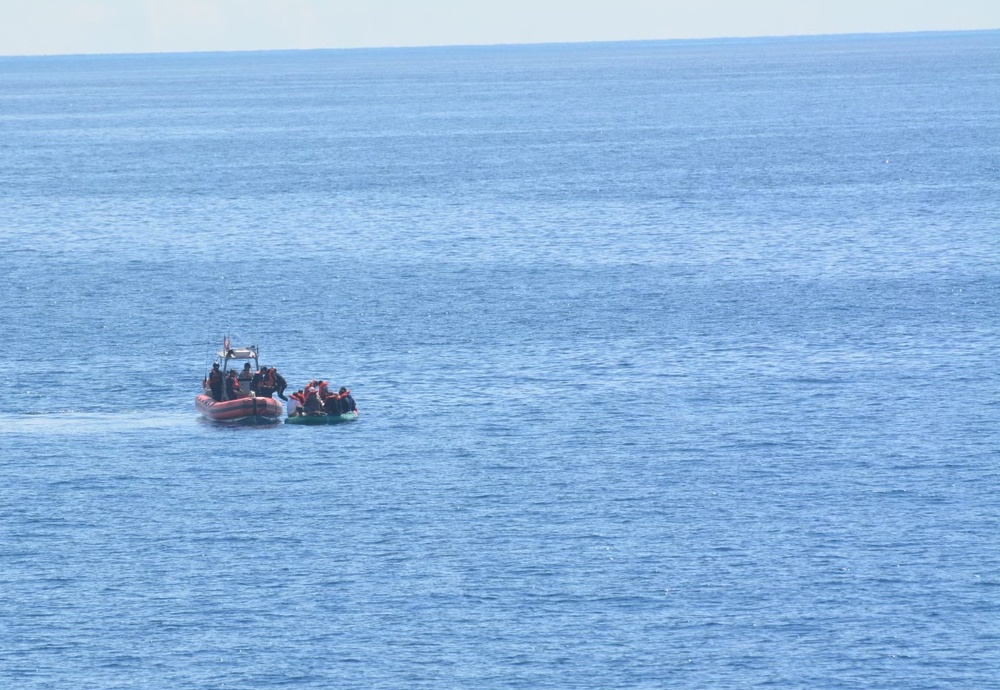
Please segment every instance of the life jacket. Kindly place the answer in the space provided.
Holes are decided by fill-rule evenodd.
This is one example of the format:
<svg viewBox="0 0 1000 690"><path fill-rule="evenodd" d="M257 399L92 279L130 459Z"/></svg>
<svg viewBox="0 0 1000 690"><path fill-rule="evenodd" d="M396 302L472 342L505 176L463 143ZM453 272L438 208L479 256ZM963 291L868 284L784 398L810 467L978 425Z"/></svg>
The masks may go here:
<svg viewBox="0 0 1000 690"><path fill-rule="evenodd" d="M281 375L277 372L275 367L271 367L269 370L269 374L271 382L270 385L274 389L280 394L285 390L287 383Z"/></svg>
<svg viewBox="0 0 1000 690"><path fill-rule="evenodd" d="M318 394L321 399L325 399L329 396L328 383L324 381L320 381L318 384Z"/></svg>
<svg viewBox="0 0 1000 690"><path fill-rule="evenodd" d="M220 370L214 368L210 371L208 379L210 384L214 383L218 383L222 381L223 376Z"/></svg>
<svg viewBox="0 0 1000 690"><path fill-rule="evenodd" d="M305 403L306 397L305 393L294 392L289 397L297 401L301 405Z"/></svg>

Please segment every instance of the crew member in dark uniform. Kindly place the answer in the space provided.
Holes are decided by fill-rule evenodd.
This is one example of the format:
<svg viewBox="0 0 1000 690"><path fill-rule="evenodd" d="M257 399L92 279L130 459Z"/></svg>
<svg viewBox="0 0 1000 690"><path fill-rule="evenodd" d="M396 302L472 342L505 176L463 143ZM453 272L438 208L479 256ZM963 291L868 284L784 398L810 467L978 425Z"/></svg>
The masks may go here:
<svg viewBox="0 0 1000 690"><path fill-rule="evenodd" d="M270 373L274 383L274 390L278 397L284 401L289 400L284 394L287 384L286 380L277 372L275 367L270 367Z"/></svg>

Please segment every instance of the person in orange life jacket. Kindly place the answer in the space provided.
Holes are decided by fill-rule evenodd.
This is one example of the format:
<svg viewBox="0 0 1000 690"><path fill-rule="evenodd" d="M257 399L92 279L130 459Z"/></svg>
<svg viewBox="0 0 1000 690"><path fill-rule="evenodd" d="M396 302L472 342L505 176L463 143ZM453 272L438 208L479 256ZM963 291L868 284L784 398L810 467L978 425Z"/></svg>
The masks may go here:
<svg viewBox="0 0 1000 690"><path fill-rule="evenodd" d="M262 379L260 386L259 395L264 397L271 398L274 393L276 384L275 377L275 368L261 367Z"/></svg>
<svg viewBox="0 0 1000 690"><path fill-rule="evenodd" d="M270 398L274 391L274 378L269 368L265 366L261 366L259 370L254 374L251 383L251 389L260 397L266 397Z"/></svg>
<svg viewBox="0 0 1000 690"><path fill-rule="evenodd" d="M304 413L308 415L315 414L322 412L322 403L316 391L314 389L312 392L308 393L303 408Z"/></svg>
<svg viewBox="0 0 1000 690"><path fill-rule="evenodd" d="M301 413L305 400L305 395L301 389L288 396L286 407L288 417L297 416Z"/></svg>
<svg viewBox="0 0 1000 690"><path fill-rule="evenodd" d="M209 374L208 379L211 395L214 401L220 402L223 398L223 374L219 368L219 364L217 362L213 364L212 369Z"/></svg>
<svg viewBox="0 0 1000 690"><path fill-rule="evenodd" d="M317 392L321 401L325 401L326 398L330 395L328 385L326 381L321 380L317 382Z"/></svg>
<svg viewBox="0 0 1000 690"><path fill-rule="evenodd" d="M318 388L316 380L310 380L306 385L304 389L304 396L307 398L313 393L317 392Z"/></svg>
<svg viewBox="0 0 1000 690"><path fill-rule="evenodd" d="M274 388L275 392L280 399L287 401L288 399L284 394L287 384L286 380L277 372L275 367L271 367L269 371L274 383Z"/></svg>
<svg viewBox="0 0 1000 690"><path fill-rule="evenodd" d="M357 410L355 401L346 387L340 387L338 396L341 402L342 413L352 412Z"/></svg>
<svg viewBox="0 0 1000 690"><path fill-rule="evenodd" d="M234 400L239 397L240 385L237 378L237 374L235 370L230 370L225 380L226 398L228 400Z"/></svg>

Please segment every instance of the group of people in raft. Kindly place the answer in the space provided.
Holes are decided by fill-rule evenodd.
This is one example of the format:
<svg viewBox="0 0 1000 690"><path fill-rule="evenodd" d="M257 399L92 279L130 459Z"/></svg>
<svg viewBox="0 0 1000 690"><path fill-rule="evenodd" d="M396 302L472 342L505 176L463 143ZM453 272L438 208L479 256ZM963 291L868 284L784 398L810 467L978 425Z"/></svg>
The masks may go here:
<svg viewBox="0 0 1000 690"><path fill-rule="evenodd" d="M350 392L346 387L342 387L335 393L331 391L327 382L322 380L310 380L304 389L291 394L286 405L288 416L341 415L357 411L357 406Z"/></svg>
<svg viewBox="0 0 1000 690"><path fill-rule="evenodd" d="M236 370L229 370L228 375L223 375L218 363L214 363L207 380L209 391L213 400L218 402L254 396L271 398L276 395L285 402L288 416L331 414L336 415L346 414L357 410L356 404L347 387L341 387L337 393L331 392L328 382L320 380L310 380L306 386L286 397L284 393L287 386L286 380L277 372L275 367L261 367L256 372L252 371L250 363L245 363L242 371L237 374Z"/></svg>

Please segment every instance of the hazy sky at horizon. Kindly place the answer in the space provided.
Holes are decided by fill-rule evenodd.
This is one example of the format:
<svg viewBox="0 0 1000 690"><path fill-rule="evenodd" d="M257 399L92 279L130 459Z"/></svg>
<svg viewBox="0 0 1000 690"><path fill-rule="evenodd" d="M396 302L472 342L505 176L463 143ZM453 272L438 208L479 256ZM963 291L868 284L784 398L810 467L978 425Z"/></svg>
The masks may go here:
<svg viewBox="0 0 1000 690"><path fill-rule="evenodd" d="M702 0L694 2L639 0L439 0L125 0L0 0L0 55L215 51L602 41L821 34L1000 29L1000 0Z"/></svg>

